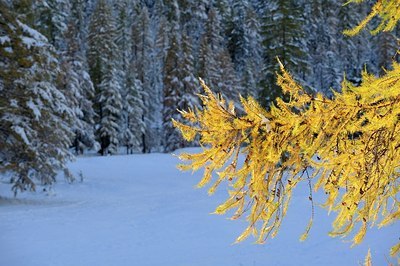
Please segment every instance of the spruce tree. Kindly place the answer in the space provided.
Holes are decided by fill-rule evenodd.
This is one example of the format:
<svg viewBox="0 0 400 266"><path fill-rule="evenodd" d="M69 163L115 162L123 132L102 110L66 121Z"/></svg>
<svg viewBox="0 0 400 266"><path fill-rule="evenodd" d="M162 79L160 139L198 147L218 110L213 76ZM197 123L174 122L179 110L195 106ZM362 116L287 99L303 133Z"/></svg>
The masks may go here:
<svg viewBox="0 0 400 266"><path fill-rule="evenodd" d="M232 11L229 17L228 25L226 30L228 38L228 42L227 46L234 65L235 69L239 76L239 78L242 78L243 70L245 64L246 50L247 49L246 45L248 42L247 35L245 34L245 30L246 10L248 5L247 1L234 0L232 6Z"/></svg>
<svg viewBox="0 0 400 266"><path fill-rule="evenodd" d="M173 13L174 18L169 32L170 36L170 41L165 60L164 69L164 78L163 82L164 86L163 115L164 143L164 151L168 152L184 147L184 143L179 136L179 132L172 126L172 119L180 116L176 108L182 96L183 90L183 84L181 78L181 70L179 66L181 57L181 41L179 21L180 17L178 4L175 0L172 6L174 6Z"/></svg>
<svg viewBox="0 0 400 266"><path fill-rule="evenodd" d="M262 32L264 51L264 66L263 73L264 77L261 84L263 88L259 95L259 99L263 106L269 106L277 97L283 95L280 87L276 85L276 77L275 73L279 70L279 65L276 58L278 57L286 67L297 74L296 78L302 78L307 71L305 43L303 32L303 10L301 6L293 0L272 0L265 3L263 10L264 16L262 19Z"/></svg>
<svg viewBox="0 0 400 266"><path fill-rule="evenodd" d="M331 0L327 1L316 0L308 4L308 11L310 15L310 19L307 20L308 23L307 28L307 42L309 50L309 59L311 67L310 74L311 78L307 80L313 90L323 92L328 95L331 95L331 89L339 90L342 76L341 67L337 58L339 56L338 45L336 35L339 23L338 18L339 3Z"/></svg>
<svg viewBox="0 0 400 266"><path fill-rule="evenodd" d="M72 156L68 149L72 135L71 129L74 115L60 83L60 65L53 47L44 36L19 20L6 4L0 1L0 52L1 56L0 83L0 142L1 149L0 154L0 171L11 171L14 175L12 179L14 193L28 189L35 190L36 184L50 185L54 182L58 171L64 169L68 178L72 179L65 164Z"/></svg>
<svg viewBox="0 0 400 266"><path fill-rule="evenodd" d="M179 62L179 67L181 70L180 77L182 81L182 86L183 93L181 101L178 105L179 110L183 108L185 109L189 108L194 109L200 107L196 94L198 94L199 85L198 80L194 75L195 71L193 52L193 48L192 41L187 33L183 33L182 38L182 56Z"/></svg>
<svg viewBox="0 0 400 266"><path fill-rule="evenodd" d="M105 74L102 81L98 86L99 90L98 101L100 108L101 119L99 122L99 126L98 133L100 138L101 146L101 151L102 155L113 154L118 153L119 142L120 138L120 124L122 105L122 98L120 92L121 91L120 82L115 68L113 68Z"/></svg>
<svg viewBox="0 0 400 266"><path fill-rule="evenodd" d="M181 16L182 14L187 15L190 11L190 2L178 1L186 5L180 6L175 0L172 4L173 9L172 20L170 27L170 43L168 48L164 66L164 98L163 123L165 134L164 150L167 152L190 145L188 142L182 141L177 130L172 126L172 119L180 120L180 115L177 109L196 109L200 107L199 102L195 96L199 89L198 82L194 75L195 71L195 67L194 63L192 38L189 36L192 34L191 30L193 25L190 23L183 23L189 21L189 17L183 18Z"/></svg>
<svg viewBox="0 0 400 266"><path fill-rule="evenodd" d="M199 41L201 37L202 31L203 33L204 24L207 19L207 10L211 5L210 1L204 0L193 1L189 0L178 0L178 4L181 10L180 23L181 26L184 30L184 32L192 42L193 53L196 54L198 53L199 45Z"/></svg>
<svg viewBox="0 0 400 266"><path fill-rule="evenodd" d="M212 8L209 10L208 17L207 21L205 25L205 29L200 41L199 55L199 59L197 72L199 77L203 79L212 87L218 90L217 86L219 81L219 79L216 74L218 67L218 63L216 59L217 54L223 49L223 39L221 35L221 30L220 21L216 10Z"/></svg>
<svg viewBox="0 0 400 266"><path fill-rule="evenodd" d="M95 113L93 109L93 105L92 100L94 96L94 89L93 84L87 71L87 64L84 49L84 35L86 35L84 16L83 11L85 7L83 0L73 0L71 3L71 10L68 24L68 28L65 35L65 41L66 51L62 54L63 62L62 66L65 77L65 84L68 97L74 109L76 119L72 129L75 134L72 143L76 154L82 154L85 149L97 149L98 144L95 139L94 128L94 121Z"/></svg>
<svg viewBox="0 0 400 266"><path fill-rule="evenodd" d="M356 7L348 5L340 6L338 13L338 25L337 32L334 38L337 40L338 48L338 57L341 65L342 73L345 73L347 79L354 84L360 84L361 80L361 73L363 69L367 68L372 71L375 67L372 67L372 59L374 55L370 52L372 47L371 37L367 32L363 32L356 36L351 37L343 35L343 31L352 28L357 25L360 20L367 14L366 7L362 5ZM348 1L343 0L339 2L343 4Z"/></svg>
<svg viewBox="0 0 400 266"><path fill-rule="evenodd" d="M131 9L127 0L117 1L113 2L115 22L116 27L115 34L115 43L117 47L116 53L115 64L118 82L121 87L122 107L120 115L119 131L119 135L120 144L126 147L126 153L128 154L133 153L134 147L136 143L133 139L134 134L131 132L132 108L130 105L132 103L131 96L133 87L130 79L132 75L130 67L131 51L131 26L132 28Z"/></svg>
<svg viewBox="0 0 400 266"><path fill-rule="evenodd" d="M245 96L256 96L260 90L260 84L262 76L262 71L263 59L262 41L261 32L261 25L259 17L255 10L250 6L246 9L245 24L245 28L244 33L246 42L245 47L245 63L243 71L242 82L243 89L242 94Z"/></svg>
<svg viewBox="0 0 400 266"><path fill-rule="evenodd" d="M31 7L31 11L33 14L32 26L48 38L49 42L54 45L57 51L66 49L63 41L65 32L66 32L70 8L70 1L48 0L37 1L33 0L27 0L32 2Z"/></svg>
<svg viewBox="0 0 400 266"><path fill-rule="evenodd" d="M153 95L154 99L154 105L152 105L155 111L153 113L154 120L152 123L153 130L150 130L155 134L152 138L152 150L158 152L163 152L164 150L163 146L164 140L163 112L164 106L163 107L164 98L164 71L165 61L169 45L169 24L165 16L161 16L161 17L152 21L157 25L155 28L157 33L155 37L153 51L151 57L153 59L151 71L152 81L151 83L152 87L156 93Z"/></svg>
<svg viewBox="0 0 400 266"><path fill-rule="evenodd" d="M210 8L208 15L208 19L205 25L205 30L201 39L199 54L198 76L206 81L213 89L229 98L229 99L238 102L238 97L242 90L239 79L236 77L233 63L225 42L220 21L220 17L215 8Z"/></svg>
<svg viewBox="0 0 400 266"><path fill-rule="evenodd" d="M143 100L145 97L143 96L144 92L143 91L142 84L139 79L136 78L136 73L134 72L134 68L131 64L129 69L133 69L128 72L127 76L126 89L125 96L123 100L124 120L125 125L121 128L123 128L122 144L126 147L127 154L130 154L138 152L143 152L143 134L145 134L145 124L143 120L145 104L144 106Z"/></svg>
<svg viewBox="0 0 400 266"><path fill-rule="evenodd" d="M127 0L115 1L115 10L115 43L118 48L116 52L116 61L118 61L118 66L120 73L120 77L123 87L126 79L126 75L128 71L130 55L131 51L131 29L132 25L129 9L129 5Z"/></svg>
<svg viewBox="0 0 400 266"><path fill-rule="evenodd" d="M100 153L103 155L116 153L119 145L119 132L122 106L121 87L121 82L119 74L117 51L118 47L115 42L116 38L116 31L115 24L110 7L105 0L100 0L97 5L92 15L89 27L88 46L88 56L89 71L95 90L94 106L97 114L97 137L101 146Z"/></svg>
<svg viewBox="0 0 400 266"><path fill-rule="evenodd" d="M159 96L160 92L155 89L156 77L150 74L153 66L157 62L153 62L151 57L153 52L153 39L151 38L149 13L147 8L143 7L139 12L132 26L132 62L136 76L140 84L141 90L140 97L142 97L141 101L143 104L141 114L142 112L142 124L144 127L140 130L142 133L142 153L150 152L154 147L158 141L159 138L157 130L154 125L161 112L161 101Z"/></svg>

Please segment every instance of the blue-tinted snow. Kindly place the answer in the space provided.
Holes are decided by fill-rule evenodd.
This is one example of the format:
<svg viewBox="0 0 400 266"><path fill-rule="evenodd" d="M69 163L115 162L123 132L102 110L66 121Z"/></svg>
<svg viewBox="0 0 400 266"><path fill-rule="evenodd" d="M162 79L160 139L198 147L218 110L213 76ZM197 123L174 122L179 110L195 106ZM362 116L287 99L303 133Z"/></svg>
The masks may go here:
<svg viewBox="0 0 400 266"><path fill-rule="evenodd" d="M273 265L360 265L370 247L374 265L387 265L388 249L398 241L400 230L398 223L383 229L370 229L363 244L350 249L350 241L328 237L334 215L328 216L325 210L316 207L314 225L305 243L298 240L307 224L310 212L307 184L298 188L280 232L275 239L267 241L266 245L256 245L251 238L240 244L232 244L247 224L244 220L232 221L226 216L211 215L217 205L227 197L222 185L214 196L208 196L205 189L194 189L201 173L192 174L179 172L175 166L178 160L169 154L146 154L142 155L80 158L69 167L78 176L81 171L84 181L70 185L60 180L52 190L21 194L14 200L8 184L1 183L0 190L0 251L0 265L19 266L45 266L72 265L76 266L103 265L121 266L125 265L148 266L250 266ZM322 199L314 195L315 202L321 203Z"/></svg>

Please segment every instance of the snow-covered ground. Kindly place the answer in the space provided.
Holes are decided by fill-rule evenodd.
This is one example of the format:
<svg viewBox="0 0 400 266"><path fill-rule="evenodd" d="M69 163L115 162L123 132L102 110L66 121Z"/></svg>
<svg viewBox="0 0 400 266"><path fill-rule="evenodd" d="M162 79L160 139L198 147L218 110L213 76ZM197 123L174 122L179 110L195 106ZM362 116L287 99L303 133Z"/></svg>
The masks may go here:
<svg viewBox="0 0 400 266"><path fill-rule="evenodd" d="M143 266L209 266L312 265L360 265L370 247L374 265L387 265L395 260L388 257L388 249L397 242L400 236L399 223L386 228L369 230L363 244L350 249L351 242L328 236L334 214L328 216L324 210L317 208L314 224L308 239L303 243L298 240L306 226L310 212L307 189L303 192L299 188L293 199L287 216L277 237L263 245L253 244L254 238L239 244L231 244L246 226L246 221L230 221L227 216L210 215L214 208L227 197L222 186L214 196L209 197L204 189L199 190L194 188L202 173L180 173L175 167L178 159L168 154L147 154L143 155L80 158L69 166L74 173L83 173L84 181L69 185L60 179L51 192L23 193L14 198L7 183L0 183L0 266L48 266L67 265L98 266L105 265L120 266L124 265Z"/></svg>

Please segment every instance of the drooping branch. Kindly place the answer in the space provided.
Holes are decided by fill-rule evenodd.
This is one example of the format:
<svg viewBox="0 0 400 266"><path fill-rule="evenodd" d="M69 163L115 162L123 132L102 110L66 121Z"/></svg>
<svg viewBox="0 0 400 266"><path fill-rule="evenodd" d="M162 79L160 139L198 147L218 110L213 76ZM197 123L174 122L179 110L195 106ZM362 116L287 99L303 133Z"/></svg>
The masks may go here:
<svg viewBox="0 0 400 266"><path fill-rule="evenodd" d="M195 127L173 121L175 125L189 141L199 134L203 150L198 154L182 154L179 158L190 163L179 166L183 170L197 170L204 167L204 176L198 185L201 187L211 182L215 172L218 176L210 190L211 194L222 181L228 182L230 197L216 209L216 213L222 214L232 209L236 211L232 219L240 218L246 211L249 226L236 241L241 241L252 233L258 237L258 242L263 243L267 237L275 237L292 195L293 188L302 180L313 180L315 190L322 189L328 195L324 207L337 213L333 226L332 236L347 235L352 231L356 224L361 223L360 230L353 239L354 244L360 243L365 235L368 224L386 225L397 220L400 212L400 205L396 197L400 189L399 184L400 169L398 163L400 156L400 122L400 66L395 64L393 69L378 79L364 72L362 85L358 88L345 81L343 82L342 93L336 93L333 99L326 98L322 95L309 95L301 87L281 65L281 73L278 77L278 83L285 93L289 94L290 101L277 100L277 105L272 107L270 112L266 112L251 98L245 99L241 98L244 114L238 115L232 103L227 103L222 97L214 95L206 85L202 83L205 93L201 98L205 107L201 110L190 110L181 114ZM304 173L308 168L313 168L313 174L305 178ZM238 153L242 153L245 159L243 164L238 163ZM305 239L312 223L312 219L302 238Z"/></svg>

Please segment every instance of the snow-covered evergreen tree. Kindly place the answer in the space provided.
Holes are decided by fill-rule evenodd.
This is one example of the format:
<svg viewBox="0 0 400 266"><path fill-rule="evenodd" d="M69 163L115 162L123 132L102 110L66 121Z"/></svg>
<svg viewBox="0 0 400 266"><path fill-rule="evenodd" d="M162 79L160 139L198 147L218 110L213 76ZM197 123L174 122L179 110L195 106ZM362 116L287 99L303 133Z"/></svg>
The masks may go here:
<svg viewBox="0 0 400 266"><path fill-rule="evenodd" d="M185 29L185 33L192 42L193 53L198 53L201 35L203 31L205 21L207 20L207 10L211 5L210 1L204 0L193 1L189 0L178 0L178 4L180 8L180 12L181 14L180 19L180 23L181 27Z"/></svg>
<svg viewBox="0 0 400 266"><path fill-rule="evenodd" d="M98 115L97 124L97 137L100 143L101 147L100 153L103 155L116 153L118 150L121 113L122 106L121 87L121 82L118 64L118 57L117 55L118 47L115 42L116 38L116 33L115 22L112 16L111 8L105 0L99 0L95 10L92 15L91 22L89 26L88 47L88 56L89 72L95 88L95 110Z"/></svg>
<svg viewBox="0 0 400 266"><path fill-rule="evenodd" d="M151 75L155 63L152 59L154 42L150 34L150 19L148 9L144 6L137 15L133 25L132 26L132 57L134 70L139 83L141 84L141 93L137 94L142 97L141 102L143 103L142 108L142 124L143 126L141 130L142 134L142 152L149 152L154 149L154 147L160 138L157 133L157 127L155 126L157 118L160 117L161 107L160 95L161 91L154 86L156 77Z"/></svg>
<svg viewBox="0 0 400 266"><path fill-rule="evenodd" d="M339 23L338 18L338 2L333 0L326 1L316 0L308 4L307 8L310 13L310 19L307 20L307 34L309 53L309 60L312 67L310 75L312 78L308 80L308 82L312 89L323 92L328 95L331 94L331 89L339 89L343 75L341 71L341 66L337 58L339 55L336 35Z"/></svg>
<svg viewBox="0 0 400 266"><path fill-rule="evenodd" d="M115 68L113 68L105 74L101 82L98 86L99 90L98 99L98 103L100 107L100 118L98 132L101 144L101 153L104 155L118 153L119 142L120 138L120 123L122 107L122 98L120 93L121 89L117 73Z"/></svg>
<svg viewBox="0 0 400 266"><path fill-rule="evenodd" d="M260 90L260 84L262 76L263 54L261 32L261 24L258 15L254 9L249 5L247 9L246 8L245 26L244 34L247 41L245 45L245 63L243 71L242 82L243 90L242 92L244 96L250 95L255 97Z"/></svg>
<svg viewBox="0 0 400 266"><path fill-rule="evenodd" d="M127 155L128 154L139 152L143 152L143 134L145 134L145 124L143 119L145 106L143 102L144 97L143 94L143 89L140 80L136 78L136 73L132 70L128 72L127 78L126 89L126 93L123 101L123 105L125 126L123 128L123 133L122 143L126 148ZM132 64L131 67L133 69Z"/></svg>
<svg viewBox="0 0 400 266"><path fill-rule="evenodd" d="M281 90L276 84L276 71L280 70L276 57L278 57L281 61L291 72L295 74L297 78L302 78L307 69L306 57L306 49L305 40L303 32L303 8L295 0L273 0L266 1L263 10L264 16L262 19L262 31L264 50L264 54L265 62L263 72L264 78L262 82L263 89L259 96L260 101L264 106L268 106L278 96L282 94Z"/></svg>
<svg viewBox="0 0 400 266"><path fill-rule="evenodd" d="M150 138L153 142L148 144L151 148L151 151L161 152L164 150L163 145L164 140L163 123L163 112L164 90L164 71L165 61L169 44L169 24L165 16L160 16L162 17L152 19L153 29L156 31L153 43L153 50L150 56L152 60L150 72L152 77L151 82L151 87L155 93L152 96L151 107L153 110L153 117L154 121L149 125L152 129L148 132L154 133Z"/></svg>
<svg viewBox="0 0 400 266"><path fill-rule="evenodd" d="M116 27L115 42L117 48L116 52L115 65L119 83L121 87L122 106L120 123L119 128L119 134L120 144L126 147L127 154L132 153L138 144L134 139L134 133L131 126L132 122L132 115L133 109L131 105L132 101L132 92L135 88L134 83L131 79L134 73L130 73L135 70L131 68L131 46L132 48L131 38L132 16L131 17L132 8L126 0L121 1L113 1L115 22Z"/></svg>
<svg viewBox="0 0 400 266"><path fill-rule="evenodd" d="M179 62L179 67L181 70L180 76L182 80L183 91L183 95L181 99L181 103L179 104L179 108L183 108L182 110L190 108L193 109L200 106L197 95L199 91L199 84L198 79L194 77L195 69L194 63L195 61L193 55L193 49L192 42L189 36L185 33L183 33L181 42L182 48L182 56Z"/></svg>
<svg viewBox="0 0 400 266"><path fill-rule="evenodd" d="M31 11L33 14L33 22L32 26L48 38L49 42L54 45L57 51L65 49L64 42L64 35L67 29L67 24L69 15L70 5L70 1L60 0L43 0L39 1L33 0L27 0L32 2Z"/></svg>
<svg viewBox="0 0 400 266"><path fill-rule="evenodd" d="M62 54L63 60L62 64L67 95L70 100L71 104L74 108L76 119L72 129L75 134L73 141L73 146L76 154L82 154L85 149L97 149L98 144L95 139L94 128L94 121L95 113L93 109L93 105L92 100L94 96L94 89L93 84L87 71L87 64L84 49L84 42L85 28L84 15L83 11L85 6L84 0L73 0L71 3L71 9L67 32L65 35L65 41L66 51Z"/></svg>
<svg viewBox="0 0 400 266"><path fill-rule="evenodd" d="M221 25L221 29L224 33L224 36L229 36L230 31L229 26L231 26L230 23L232 20L232 0L215 0L213 4L209 9L213 8L218 16L219 21Z"/></svg>
<svg viewBox="0 0 400 266"><path fill-rule="evenodd" d="M223 43L223 39L220 34L220 30L221 30L218 17L215 9L211 9L208 14L208 19L205 26L205 30L201 38L200 43L199 54L197 74L200 78L204 79L207 84L211 87L215 89L218 83L218 77L216 73L218 67L218 63L216 60L216 56L221 49Z"/></svg>
<svg viewBox="0 0 400 266"><path fill-rule="evenodd" d="M60 68L54 48L49 43L46 37L17 19L16 14L11 12L6 4L0 2L0 94L0 147L0 171L10 171L14 173L12 180L14 191L30 189L34 190L38 180L41 185L51 185L55 180L56 174L60 169L64 169L67 177L72 178L65 166L66 161L72 158L68 149L72 135L71 131L74 113L70 106L63 90L59 83L60 77Z"/></svg>
<svg viewBox="0 0 400 266"><path fill-rule="evenodd" d="M234 0L232 7L232 12L230 15L227 28L228 44L227 44L229 52L235 67L236 72L239 74L239 78L242 78L243 73L243 69L245 65L247 49L246 45L248 42L247 35L245 34L245 30L246 10L248 5L248 1Z"/></svg>
<svg viewBox="0 0 400 266"><path fill-rule="evenodd" d="M181 116L177 110L192 109L199 108L200 104L196 96L199 89L198 82L194 75L195 71L192 40L190 36L190 30L193 25L187 24L180 24L176 22L182 21L181 15L181 11L187 15L187 6L180 7L177 1L173 1L173 15L174 19L171 24L170 29L170 42L165 61L164 70L164 104L163 117L165 136L164 148L166 152L189 145L190 144L180 139L175 128L173 127L171 119L181 121Z"/></svg>
<svg viewBox="0 0 400 266"><path fill-rule="evenodd" d="M177 111L178 103L182 97L183 89L183 84L181 78L181 70L179 67L181 56L181 34L180 36L181 29L179 24L180 18L179 7L177 1L175 0L172 3L172 10L170 16L173 16L172 23L169 30L170 40L164 66L164 79L163 81L164 85L163 118L164 140L164 148L165 152L169 152L175 150L175 149L184 147L184 141L180 138L179 133L172 124L172 119L176 119L180 116Z"/></svg>
<svg viewBox="0 0 400 266"><path fill-rule="evenodd" d="M203 79L215 91L224 95L229 99L237 102L239 94L242 92L240 81L235 72L231 57L227 48L224 40L219 16L216 9L212 8L209 11L204 33L201 40L199 55L198 76Z"/></svg>
<svg viewBox="0 0 400 266"><path fill-rule="evenodd" d="M131 42L131 32L132 22L131 24L132 19L129 10L130 7L127 0L122 0L120 1L116 1L115 4L116 5L115 10L116 15L115 24L116 29L115 36L115 42L118 48L117 53L118 58L119 62L119 69L121 77L122 83L126 83L122 80L126 80L126 75L128 71L131 48L132 43Z"/></svg>
<svg viewBox="0 0 400 266"><path fill-rule="evenodd" d="M345 73L346 79L355 84L359 84L361 80L361 71L366 68L371 71L377 69L373 65L375 60L373 60L374 54L370 52L372 49L371 37L367 32L363 32L356 36L352 37L343 35L343 31L355 27L367 13L367 8L363 5L349 7L349 5L340 5L338 12L338 25L337 32L334 38L337 38L338 50L338 56L337 61L340 61L341 65L342 73ZM344 4L346 0L342 0L338 3Z"/></svg>

